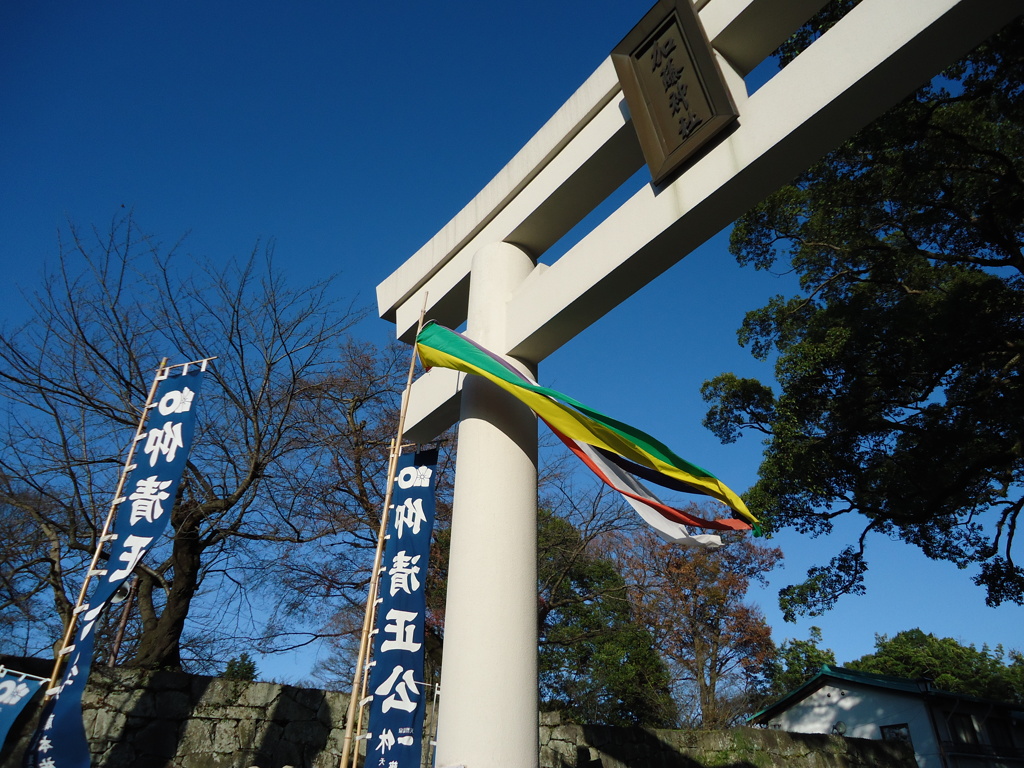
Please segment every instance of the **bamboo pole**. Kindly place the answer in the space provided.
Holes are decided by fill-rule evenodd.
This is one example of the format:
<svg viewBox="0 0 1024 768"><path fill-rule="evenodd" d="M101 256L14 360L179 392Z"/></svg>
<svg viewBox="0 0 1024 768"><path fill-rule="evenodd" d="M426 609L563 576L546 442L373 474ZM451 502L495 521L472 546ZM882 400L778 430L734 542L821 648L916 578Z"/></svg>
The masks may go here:
<svg viewBox="0 0 1024 768"><path fill-rule="evenodd" d="M367 631L366 638L366 653L363 660L362 669L362 678L357 698L357 709L354 730L354 734L361 734L363 730L365 708L363 704L367 695L369 658L371 649L370 644L370 639L373 635L372 630L376 623L381 571L387 567L382 565L376 568L370 587L368 595L367 612L368 620L366 624ZM383 554L384 545L386 534L379 541L379 546ZM396 455L396 462L402 451L403 446L399 445ZM353 765L355 762L355 747L353 743ZM392 477L397 469L396 465L392 471ZM386 527L386 519L385 524L382 528Z"/></svg>
<svg viewBox="0 0 1024 768"><path fill-rule="evenodd" d="M396 437L391 440L389 451L388 475L375 555L361 635L346 721L346 727L340 764L340 768L349 768L350 753L354 753L355 742L353 737L357 716L361 727L361 699L366 685L364 668L367 661L370 634L375 615L379 575L382 560L397 464L402 448L402 438L417 355L414 340L406 382L401 401ZM424 307L421 312L417 328L417 337L423 325L426 303L424 296Z"/></svg>

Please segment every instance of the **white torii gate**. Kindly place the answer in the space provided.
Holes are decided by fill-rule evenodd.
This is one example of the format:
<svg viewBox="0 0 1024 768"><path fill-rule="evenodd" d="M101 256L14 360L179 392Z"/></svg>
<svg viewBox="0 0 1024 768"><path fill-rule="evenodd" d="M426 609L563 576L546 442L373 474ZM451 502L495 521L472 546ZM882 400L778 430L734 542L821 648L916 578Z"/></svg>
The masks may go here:
<svg viewBox="0 0 1024 768"><path fill-rule="evenodd" d="M456 329L465 322L468 334L495 352L531 368L878 115L1021 13L1020 0L866 0L748 98L743 78L824 4L824 0L699 0L695 4L739 114L737 127L677 176L659 186L645 185L549 267L535 261L641 167L644 161L611 59L607 60L469 204L377 288L380 316L395 323L398 338L411 341L423 305L427 316ZM405 431L410 440L427 441L460 419L436 766L529 768L538 764L536 581L536 426L532 413L494 386L436 368L414 384Z"/></svg>

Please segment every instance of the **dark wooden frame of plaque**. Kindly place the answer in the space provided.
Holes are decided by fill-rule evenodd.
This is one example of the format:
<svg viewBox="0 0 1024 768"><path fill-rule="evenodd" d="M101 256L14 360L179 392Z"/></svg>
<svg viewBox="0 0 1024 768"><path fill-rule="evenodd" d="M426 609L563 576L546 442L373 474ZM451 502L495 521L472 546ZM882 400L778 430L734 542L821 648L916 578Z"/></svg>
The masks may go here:
<svg viewBox="0 0 1024 768"><path fill-rule="evenodd" d="M738 114L697 14L689 0L660 0L612 51L611 56L654 184L661 183L717 134L737 119ZM687 79L688 92L699 105L700 124L686 136L673 134L666 124L677 118L664 94L651 93L660 85L653 69L648 66L656 42L674 29L679 32L681 44L672 51L672 56L681 59Z"/></svg>

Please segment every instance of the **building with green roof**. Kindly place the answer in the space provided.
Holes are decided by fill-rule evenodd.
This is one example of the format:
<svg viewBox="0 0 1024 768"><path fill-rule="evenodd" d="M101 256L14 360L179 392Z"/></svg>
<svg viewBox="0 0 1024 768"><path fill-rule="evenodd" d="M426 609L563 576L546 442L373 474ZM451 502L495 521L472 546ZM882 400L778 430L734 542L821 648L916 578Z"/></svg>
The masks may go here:
<svg viewBox="0 0 1024 768"><path fill-rule="evenodd" d="M936 689L928 679L910 680L826 665L804 684L748 719L749 724L799 733L832 734L851 738L901 740L912 744L919 768L1024 768L1024 707L1010 703L981 699Z"/></svg>

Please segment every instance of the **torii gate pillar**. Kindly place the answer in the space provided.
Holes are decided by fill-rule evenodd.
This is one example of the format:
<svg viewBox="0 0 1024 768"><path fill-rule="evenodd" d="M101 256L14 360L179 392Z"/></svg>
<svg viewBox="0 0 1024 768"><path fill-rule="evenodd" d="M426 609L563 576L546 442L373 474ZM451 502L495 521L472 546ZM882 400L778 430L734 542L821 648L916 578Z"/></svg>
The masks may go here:
<svg viewBox="0 0 1024 768"><path fill-rule="evenodd" d="M471 376L463 383L448 584L436 765L529 768L538 764L537 592L537 424L528 408L486 380ZM506 349L507 301L534 267L533 259L513 245L495 242L474 254L468 309L467 335L490 349Z"/></svg>

